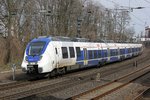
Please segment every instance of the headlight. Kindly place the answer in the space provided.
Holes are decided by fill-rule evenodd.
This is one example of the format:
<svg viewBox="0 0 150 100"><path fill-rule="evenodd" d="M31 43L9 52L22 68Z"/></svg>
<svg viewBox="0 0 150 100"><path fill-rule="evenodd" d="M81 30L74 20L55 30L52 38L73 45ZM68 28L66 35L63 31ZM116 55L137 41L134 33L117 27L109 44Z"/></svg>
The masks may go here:
<svg viewBox="0 0 150 100"><path fill-rule="evenodd" d="M26 55L25 60L28 61L28 57Z"/></svg>

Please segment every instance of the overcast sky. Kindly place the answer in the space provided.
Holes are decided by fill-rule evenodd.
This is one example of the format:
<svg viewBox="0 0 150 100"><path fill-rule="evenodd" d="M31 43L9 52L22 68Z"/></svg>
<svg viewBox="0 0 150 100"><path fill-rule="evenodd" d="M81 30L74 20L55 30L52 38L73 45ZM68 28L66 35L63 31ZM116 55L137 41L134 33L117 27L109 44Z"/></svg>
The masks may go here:
<svg viewBox="0 0 150 100"><path fill-rule="evenodd" d="M113 9L115 5L115 4L119 5L120 8L127 8L127 10L130 6L131 8L134 7L146 7L142 9L134 9L133 12L130 12L131 22L130 22L132 27L133 25L136 32L136 35L142 33L140 32L144 32L145 28L145 26L149 26L150 24L150 0L96 0L94 1L99 2L107 8L109 8ZM121 7L122 6L124 7Z"/></svg>

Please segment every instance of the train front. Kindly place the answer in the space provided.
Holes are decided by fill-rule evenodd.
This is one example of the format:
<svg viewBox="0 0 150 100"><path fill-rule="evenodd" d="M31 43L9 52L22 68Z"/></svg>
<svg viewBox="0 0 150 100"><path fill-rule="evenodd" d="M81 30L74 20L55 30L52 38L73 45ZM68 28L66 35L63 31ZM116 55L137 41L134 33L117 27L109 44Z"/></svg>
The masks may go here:
<svg viewBox="0 0 150 100"><path fill-rule="evenodd" d="M43 70L45 69L43 69L45 66L47 62L44 60L47 59L47 54L45 54L47 47L50 41L50 39L48 38L36 38L34 39L30 42L29 43L27 46L27 47L25 51L24 57L21 67L22 65L22 71L27 73L30 74L37 74L45 72Z"/></svg>

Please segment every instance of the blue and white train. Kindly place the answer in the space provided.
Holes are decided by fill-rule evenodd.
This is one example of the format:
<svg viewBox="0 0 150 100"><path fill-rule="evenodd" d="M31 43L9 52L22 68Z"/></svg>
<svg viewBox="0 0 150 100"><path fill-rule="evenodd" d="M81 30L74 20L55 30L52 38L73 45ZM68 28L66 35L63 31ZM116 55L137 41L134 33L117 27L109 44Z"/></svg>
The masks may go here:
<svg viewBox="0 0 150 100"><path fill-rule="evenodd" d="M106 63L114 62L119 61L136 56L142 53L142 44L126 43L110 43L90 42L85 42L73 41L65 39L66 38L61 39L57 37L40 37L34 39L30 42L29 42L27 46L24 54L24 58L22 64L22 70L27 73L35 73L37 74L48 73L51 75L53 75L57 73L64 73L68 70L77 69L79 68L92 66L97 65L102 65ZM66 41L62 40L64 39L68 41Z"/></svg>

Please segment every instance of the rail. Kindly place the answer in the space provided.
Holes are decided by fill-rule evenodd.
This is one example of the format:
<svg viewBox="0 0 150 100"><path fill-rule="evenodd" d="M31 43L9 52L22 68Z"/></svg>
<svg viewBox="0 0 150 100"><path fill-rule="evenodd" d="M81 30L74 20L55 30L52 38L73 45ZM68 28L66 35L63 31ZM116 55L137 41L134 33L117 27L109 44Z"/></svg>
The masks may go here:
<svg viewBox="0 0 150 100"><path fill-rule="evenodd" d="M141 100L142 97L145 92L150 89L150 88L148 88L144 90L136 96L133 100Z"/></svg>
<svg viewBox="0 0 150 100"><path fill-rule="evenodd" d="M99 86L95 88L82 93L77 95L70 98L68 99L77 100L83 99L98 100L99 98L103 98L102 97L111 93L125 86L139 78L149 73L150 71L149 69L150 65L147 66L136 71L130 73L124 76L114 80L101 86ZM118 82L126 78L133 76L131 76L136 74L136 78L135 75L134 78L129 81L125 83L121 82L123 83L120 82ZM143 72L144 70L144 73L141 74L141 70ZM138 76L137 74L138 72Z"/></svg>

